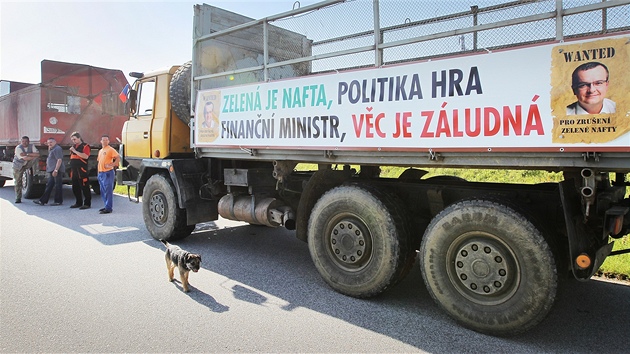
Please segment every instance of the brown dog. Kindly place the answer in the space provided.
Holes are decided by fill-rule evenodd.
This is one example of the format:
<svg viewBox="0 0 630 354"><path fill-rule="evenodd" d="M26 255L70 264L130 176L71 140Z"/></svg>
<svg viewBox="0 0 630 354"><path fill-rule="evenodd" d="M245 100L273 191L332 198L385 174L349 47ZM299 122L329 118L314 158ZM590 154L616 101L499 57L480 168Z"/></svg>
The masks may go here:
<svg viewBox="0 0 630 354"><path fill-rule="evenodd" d="M174 279L174 270L176 266L179 270L180 276L184 292L189 292L188 279L189 271L197 272L199 270L201 261L201 256L197 254L193 254L183 250L180 247L170 244L164 240L160 240L166 247L165 259L166 261L169 280L171 283Z"/></svg>

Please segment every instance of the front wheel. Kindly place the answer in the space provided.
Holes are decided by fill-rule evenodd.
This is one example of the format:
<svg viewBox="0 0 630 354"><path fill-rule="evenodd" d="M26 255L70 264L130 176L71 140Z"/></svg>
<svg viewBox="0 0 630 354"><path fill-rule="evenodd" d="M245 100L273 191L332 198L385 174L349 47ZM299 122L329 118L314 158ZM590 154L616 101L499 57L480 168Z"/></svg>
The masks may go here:
<svg viewBox="0 0 630 354"><path fill-rule="evenodd" d="M362 298L374 296L392 286L402 278L408 269L407 264L411 254L409 238L404 224L402 207L393 197L365 187L353 185L347 185L334 188L323 195L316 203L311 213L308 226L308 245L313 262L326 283L338 292L351 296Z"/></svg>
<svg viewBox="0 0 630 354"><path fill-rule="evenodd" d="M142 207L145 225L154 239L171 241L186 238L194 229L195 225L186 225L186 210L178 207L172 182L164 176L158 174L150 177L144 189Z"/></svg>
<svg viewBox="0 0 630 354"><path fill-rule="evenodd" d="M464 326L479 332L495 335L510 335L525 331L542 321L553 305L557 286L557 272L553 255L541 232L529 219L507 205L487 200L468 200L456 203L446 208L433 219L423 237L420 254L420 264L425 283L433 299L452 317Z"/></svg>
<svg viewBox="0 0 630 354"><path fill-rule="evenodd" d="M36 184L35 181L34 172L32 168L31 169L27 169L23 172L22 179L22 194L25 199L35 199L40 197L43 195L45 188L45 184Z"/></svg>

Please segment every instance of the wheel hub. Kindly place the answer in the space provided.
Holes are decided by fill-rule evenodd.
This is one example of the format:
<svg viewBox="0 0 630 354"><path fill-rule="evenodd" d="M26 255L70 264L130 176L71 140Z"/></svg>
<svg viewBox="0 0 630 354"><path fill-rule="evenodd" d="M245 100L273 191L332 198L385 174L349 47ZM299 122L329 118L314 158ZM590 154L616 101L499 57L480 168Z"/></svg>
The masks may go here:
<svg viewBox="0 0 630 354"><path fill-rule="evenodd" d="M335 225L331 232L330 243L331 248L336 258L343 263L354 264L359 263L365 255L366 247L366 241L362 230L353 222L344 220Z"/></svg>
<svg viewBox="0 0 630 354"><path fill-rule="evenodd" d="M159 195L153 195L150 199L150 210L152 218L157 224L162 224L164 219L165 213L165 204L163 198Z"/></svg>
<svg viewBox="0 0 630 354"><path fill-rule="evenodd" d="M25 194L30 186L29 185L29 181L28 177L29 171L28 169L24 171L22 175L22 193Z"/></svg>
<svg viewBox="0 0 630 354"><path fill-rule="evenodd" d="M459 249L455 258L455 268L456 274L460 282L469 290L477 294L484 295L489 295L494 294L502 290L508 280L510 272L510 268L505 259L505 257L496 246L489 242L485 242L477 240L463 244Z"/></svg>

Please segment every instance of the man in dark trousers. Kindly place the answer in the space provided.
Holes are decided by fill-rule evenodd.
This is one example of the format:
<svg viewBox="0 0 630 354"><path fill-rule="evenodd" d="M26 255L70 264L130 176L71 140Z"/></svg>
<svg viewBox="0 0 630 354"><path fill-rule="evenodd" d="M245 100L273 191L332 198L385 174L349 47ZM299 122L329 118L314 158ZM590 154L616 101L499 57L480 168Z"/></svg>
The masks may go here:
<svg viewBox="0 0 630 354"><path fill-rule="evenodd" d="M79 208L80 210L89 209L91 206L91 198L90 185L88 177L88 159L91 151L89 145L84 142L78 132L72 132L71 139L74 145L70 147L70 171L72 182L72 190L76 200L74 204L69 207L72 208Z"/></svg>
<svg viewBox="0 0 630 354"><path fill-rule="evenodd" d="M41 205L46 205L52 193L54 189L54 202L52 205L58 206L63 204L62 185L62 180L65 170L63 163L63 152L61 147L57 143L55 139L51 137L46 141L49 147L49 151L46 164L46 170L48 174L48 180L43 194L40 199L32 201L35 203Z"/></svg>

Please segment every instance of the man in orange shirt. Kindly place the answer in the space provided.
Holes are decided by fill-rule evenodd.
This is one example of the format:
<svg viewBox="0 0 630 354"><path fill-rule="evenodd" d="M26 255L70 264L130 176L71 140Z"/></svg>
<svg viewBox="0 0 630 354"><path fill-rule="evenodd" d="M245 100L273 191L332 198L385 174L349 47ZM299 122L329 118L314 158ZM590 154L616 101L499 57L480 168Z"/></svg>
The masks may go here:
<svg viewBox="0 0 630 354"><path fill-rule="evenodd" d="M105 207L99 210L99 214L110 214L113 210L113 190L115 174L114 169L118 167L120 159L120 157L117 151L109 145L109 135L103 135L101 139L102 149L100 149L97 157L98 163L98 179L100 187L101 196Z"/></svg>

